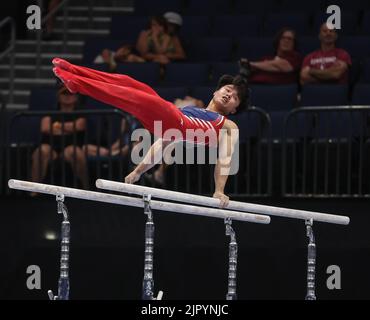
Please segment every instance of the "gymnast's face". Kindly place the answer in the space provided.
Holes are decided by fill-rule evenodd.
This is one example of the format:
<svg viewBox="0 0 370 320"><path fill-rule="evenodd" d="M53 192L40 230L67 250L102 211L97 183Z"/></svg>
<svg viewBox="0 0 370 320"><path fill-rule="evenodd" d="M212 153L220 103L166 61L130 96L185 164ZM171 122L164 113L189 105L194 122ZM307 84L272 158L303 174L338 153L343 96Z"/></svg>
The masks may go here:
<svg viewBox="0 0 370 320"><path fill-rule="evenodd" d="M234 85L227 85L222 87L214 93L214 97L213 98L214 102L219 109L220 113L227 115L227 114L231 114L235 113L240 103L240 100L238 96L238 92Z"/></svg>

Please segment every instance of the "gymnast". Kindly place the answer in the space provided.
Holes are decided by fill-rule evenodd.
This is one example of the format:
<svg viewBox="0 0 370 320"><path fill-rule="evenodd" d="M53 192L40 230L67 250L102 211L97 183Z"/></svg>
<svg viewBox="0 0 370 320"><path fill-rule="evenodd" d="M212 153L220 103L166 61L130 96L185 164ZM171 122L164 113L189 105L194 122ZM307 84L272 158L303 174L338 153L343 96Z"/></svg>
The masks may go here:
<svg viewBox="0 0 370 320"><path fill-rule="evenodd" d="M220 153L214 170L215 190L213 197L220 199L220 207L226 207L229 202L229 197L224 194L224 189L230 172L232 157L238 138L234 133L239 129L234 122L226 118L227 115L239 112L246 107L248 96L248 85L246 79L241 76L224 75L220 78L212 99L205 110L191 106L179 109L172 103L163 99L149 86L126 75L107 73L84 67L75 65L65 60L55 57L52 62L54 65L53 72L65 85L73 93L78 92L120 109L133 115L141 122L146 129L155 134L154 121L161 121L163 132L170 129L177 129L185 136L188 130L199 130L214 133L216 137L216 143L220 149L222 145L227 152ZM167 140L161 136L156 140L143 160L125 179L125 183L135 183L140 179L141 175L156 165L156 161L148 161L148 157L153 160L158 158L158 153L175 141ZM212 145L212 138L205 143ZM195 138L194 144L199 143Z"/></svg>

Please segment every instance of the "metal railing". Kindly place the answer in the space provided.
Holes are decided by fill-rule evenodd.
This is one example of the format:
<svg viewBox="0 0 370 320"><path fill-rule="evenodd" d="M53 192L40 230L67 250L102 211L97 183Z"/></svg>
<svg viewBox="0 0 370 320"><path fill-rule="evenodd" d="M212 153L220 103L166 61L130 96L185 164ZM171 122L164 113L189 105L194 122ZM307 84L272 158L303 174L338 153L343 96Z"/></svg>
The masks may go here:
<svg viewBox="0 0 370 320"><path fill-rule="evenodd" d="M230 175L225 189L227 194L234 198L243 197L266 197L272 195L272 148L270 136L271 130L271 121L269 115L261 109L256 107L251 107L246 111L239 115L230 118L238 124L239 128L239 171L234 175ZM211 196L214 191L214 165L208 164L209 154L209 149L206 149L205 156L205 164L194 163L194 165L188 164L174 165L168 169L167 180L167 185L176 190L188 193L194 193ZM194 158L197 159L197 147Z"/></svg>
<svg viewBox="0 0 370 320"><path fill-rule="evenodd" d="M370 130L370 106L339 106L337 107L305 107L293 110L287 116L285 120L282 159L282 195L288 197L370 197Z"/></svg>
<svg viewBox="0 0 370 320"><path fill-rule="evenodd" d="M0 60L2 59L9 54L10 54L10 65L9 86L9 92L8 101L9 103L13 103L14 91L14 76L15 58L14 51L16 39L16 27L14 19L11 17L5 17L0 23L0 29L1 29L8 24L10 24L11 28L11 32L10 43L9 47L3 52L0 55Z"/></svg>
<svg viewBox="0 0 370 320"><path fill-rule="evenodd" d="M123 135L130 134L130 118L119 110L114 109L110 110L89 110L68 112L54 111L25 111L16 113L9 121L5 154L6 158L6 180L12 177L32 179L36 177L41 181L45 181L51 184L57 183L64 186L82 187L89 189L94 178L105 176L110 179L118 179L122 181L128 170L128 160L122 151L127 142L123 141ZM60 135L51 134L46 136L41 134L40 125L41 119L48 116L60 119L61 131ZM77 130L75 121L79 118L86 118L86 128L83 132ZM73 130L67 138L66 123L73 122ZM118 153L114 155L111 146L118 140ZM69 145L72 155L72 159L66 159L66 150ZM43 175L41 159L47 163L47 170ZM122 132L122 119L127 120L126 131ZM131 146L129 144L127 153L129 158ZM47 145L51 147L42 149L40 145ZM90 145L95 151L90 154ZM50 132L53 133L52 124L50 123ZM83 154L83 161L77 157ZM48 156L44 156L47 149ZM88 179L83 182L83 178ZM85 167L81 168L84 163Z"/></svg>

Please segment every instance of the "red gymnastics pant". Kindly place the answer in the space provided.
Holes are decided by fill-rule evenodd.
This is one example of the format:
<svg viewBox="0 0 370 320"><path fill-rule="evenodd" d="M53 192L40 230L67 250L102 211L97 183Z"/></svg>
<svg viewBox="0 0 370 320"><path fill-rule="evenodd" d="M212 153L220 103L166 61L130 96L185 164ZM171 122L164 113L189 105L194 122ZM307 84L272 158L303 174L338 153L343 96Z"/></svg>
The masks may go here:
<svg viewBox="0 0 370 320"><path fill-rule="evenodd" d="M56 58L52 62L57 66L53 71L65 84L70 91L77 92L91 97L95 99L118 108L135 116L143 125L147 129L154 134L154 121L161 121L163 132L169 129L179 129L184 135L186 129L192 127L190 123L187 127L188 121L177 107L172 103L163 99L151 88L145 84L135 80L127 75L107 73L80 66L74 65L64 60Z"/></svg>

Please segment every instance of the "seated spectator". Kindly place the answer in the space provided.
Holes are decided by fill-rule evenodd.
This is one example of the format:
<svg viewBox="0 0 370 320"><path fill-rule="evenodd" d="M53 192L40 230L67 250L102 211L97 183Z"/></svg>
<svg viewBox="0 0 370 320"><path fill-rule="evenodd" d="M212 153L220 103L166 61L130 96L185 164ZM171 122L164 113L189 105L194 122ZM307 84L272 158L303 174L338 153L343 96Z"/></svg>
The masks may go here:
<svg viewBox="0 0 370 320"><path fill-rule="evenodd" d="M312 83L331 83L344 84L348 82L348 70L352 63L350 55L344 50L336 47L336 42L338 38L338 35L335 29L330 29L326 22L320 27L319 39L321 43L321 48L307 55L304 59L300 77L300 81L302 85Z"/></svg>
<svg viewBox="0 0 370 320"><path fill-rule="evenodd" d="M109 66L109 71L114 72L116 69L118 63L137 62L142 63L140 62L145 62L145 59L134 53L134 49L132 45L123 45L116 51L112 51L108 49L104 49L100 55L95 58L94 63L99 64L104 63Z"/></svg>
<svg viewBox="0 0 370 320"><path fill-rule="evenodd" d="M102 142L100 146L92 144L84 145L83 148L84 152L89 156L97 157L98 155L103 157L114 156L121 154L122 157L127 157L129 152L129 139L130 139L127 126L128 126L126 118L122 118L120 131L121 135L110 147L104 142L108 139L102 138Z"/></svg>
<svg viewBox="0 0 370 320"><path fill-rule="evenodd" d="M58 91L58 110L72 114L46 116L41 119L41 125L42 141L40 146L32 153L32 181L37 182L42 182L46 175L49 163L59 158L63 158L66 162L70 164L73 170L81 182L83 188L88 190L88 180L86 168L86 159L81 147L84 139L84 133L86 126L86 120L82 117L77 118L72 112L77 109L78 99L78 95L70 93L66 87L62 86Z"/></svg>
<svg viewBox="0 0 370 320"><path fill-rule="evenodd" d="M284 84L297 83L302 60L301 56L297 51L297 40L295 31L285 28L278 32L274 42L275 56L267 56L262 58L261 61L252 62L243 57L240 61L241 68L245 67L249 65L251 69L251 74L249 79L250 83L267 84ZM242 69L240 73L243 73Z"/></svg>
<svg viewBox="0 0 370 320"><path fill-rule="evenodd" d="M161 16L155 16L150 19L150 28L147 30L143 30L140 34L136 45L136 49L145 60L159 63L165 65L172 61L185 59L185 54L180 41L177 36L171 36L168 32L167 20Z"/></svg>

